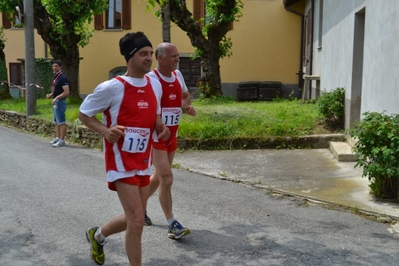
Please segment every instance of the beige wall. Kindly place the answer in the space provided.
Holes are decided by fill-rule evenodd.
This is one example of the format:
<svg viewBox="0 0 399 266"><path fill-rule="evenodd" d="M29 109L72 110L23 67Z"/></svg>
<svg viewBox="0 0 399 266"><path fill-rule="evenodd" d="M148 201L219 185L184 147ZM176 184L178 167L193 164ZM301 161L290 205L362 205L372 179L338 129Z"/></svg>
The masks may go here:
<svg viewBox="0 0 399 266"><path fill-rule="evenodd" d="M20 62L16 59L25 59L25 36L24 38L25 31L22 29L7 29L9 30L4 30L6 39L4 52L5 50L7 69L10 62ZM38 58L45 56L45 45L40 36L35 32L34 36L35 44L35 56ZM8 78L10 77L8 72ZM48 70L51 71L51 69Z"/></svg>
<svg viewBox="0 0 399 266"><path fill-rule="evenodd" d="M126 66L126 63L119 51L119 39L128 32L124 30L97 30L94 35L90 40L90 44L79 51L82 58L80 66L80 90L81 94L86 94L91 93L96 86L109 78L109 71L116 67L122 66ZM146 11L146 2L142 1L138 2L132 1L132 10L131 14L132 22L132 27L130 31L143 31L151 41L154 48L162 41L162 32L161 23L153 13ZM189 49L193 50L188 38L177 26L173 25L171 34L172 42L176 42L180 49L180 53L183 53L184 49ZM154 58L153 67L156 67L156 62Z"/></svg>
<svg viewBox="0 0 399 266"><path fill-rule="evenodd" d="M300 16L296 15L285 10L281 0L272 0L262 1L250 0L244 1L244 5L243 16L238 23L234 23L233 30L228 33L233 42L233 56L230 58L226 58L221 61L222 82L259 81L280 81L286 84L292 84L297 83L297 78L296 73L299 69L300 45Z"/></svg>
<svg viewBox="0 0 399 266"><path fill-rule="evenodd" d="M285 10L282 0L243 0L244 5L243 16L239 22L234 22L233 30L228 33L233 42L233 57L221 59L221 77L223 83L234 83L253 80L262 81L280 81L285 84L293 84L297 83L296 73L299 69L300 25L300 17ZM95 32L88 45L79 51L82 58L80 68L80 93L85 94L91 93L99 83L109 78L109 71L115 67L127 65L119 52L118 40L127 32L122 30L118 31L101 30ZM151 12L145 11L146 1L132 1L132 31L143 31L149 38L155 48L158 43L162 41L161 28L161 23ZM23 30L6 30L7 44L6 48L7 62L12 58L24 58ZM176 44L181 55L193 54L194 50L185 32L179 29L176 25L172 24L172 42ZM36 45L36 57L44 57L44 45L41 41L41 45ZM187 7L192 8L192 0L188 0ZM15 39L16 44L10 44L10 39ZM157 66L154 59L153 67ZM17 37L15 33L21 34ZM39 36L36 41L41 40Z"/></svg>

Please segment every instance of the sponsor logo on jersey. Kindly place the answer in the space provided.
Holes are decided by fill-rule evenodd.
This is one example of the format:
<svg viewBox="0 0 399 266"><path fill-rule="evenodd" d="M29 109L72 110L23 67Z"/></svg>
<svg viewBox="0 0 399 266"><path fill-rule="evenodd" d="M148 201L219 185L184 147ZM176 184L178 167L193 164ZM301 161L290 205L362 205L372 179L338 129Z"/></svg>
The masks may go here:
<svg viewBox="0 0 399 266"><path fill-rule="evenodd" d="M169 87L174 87L174 84L169 83Z"/></svg>
<svg viewBox="0 0 399 266"><path fill-rule="evenodd" d="M138 107L141 108L148 108L149 106L148 102L144 102L142 99L141 101L137 103Z"/></svg>
<svg viewBox="0 0 399 266"><path fill-rule="evenodd" d="M176 96L177 98L176 94L173 94L173 93L169 95L169 100L176 100Z"/></svg>
<svg viewBox="0 0 399 266"><path fill-rule="evenodd" d="M181 113L181 109L179 108L170 109L166 108L164 108L163 107L162 112L166 113L165 112L171 113L171 112L175 114L179 114Z"/></svg>
<svg viewBox="0 0 399 266"><path fill-rule="evenodd" d="M148 136L150 134L148 130L146 129L130 128L128 128L124 131L127 133L135 133L139 134L144 137Z"/></svg>
<svg viewBox="0 0 399 266"><path fill-rule="evenodd" d="M137 93L145 93L145 90L139 89L138 88Z"/></svg>

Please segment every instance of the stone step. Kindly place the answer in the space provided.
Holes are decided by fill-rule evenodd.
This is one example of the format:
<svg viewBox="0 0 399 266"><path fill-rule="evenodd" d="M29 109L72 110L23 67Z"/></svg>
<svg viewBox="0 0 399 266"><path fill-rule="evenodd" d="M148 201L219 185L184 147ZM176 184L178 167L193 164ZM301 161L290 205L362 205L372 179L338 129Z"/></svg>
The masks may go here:
<svg viewBox="0 0 399 266"><path fill-rule="evenodd" d="M353 152L352 150L352 146L346 142L330 142L330 150L333 154L336 159L340 162L355 162L358 160L356 156Z"/></svg>

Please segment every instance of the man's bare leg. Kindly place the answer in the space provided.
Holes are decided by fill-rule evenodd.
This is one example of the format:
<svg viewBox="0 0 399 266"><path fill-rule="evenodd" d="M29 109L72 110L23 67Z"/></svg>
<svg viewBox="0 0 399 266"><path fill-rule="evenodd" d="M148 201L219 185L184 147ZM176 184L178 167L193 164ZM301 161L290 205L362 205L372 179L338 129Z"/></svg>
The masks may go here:
<svg viewBox="0 0 399 266"><path fill-rule="evenodd" d="M150 184L150 192L154 191L155 193L154 187L151 187L151 183L155 180L159 180L158 194L159 200L164 213L166 219L169 219L173 217L171 188L173 183L173 176L171 168L171 163L173 159L175 152L168 154L167 151L153 149L153 159L155 167L154 175L150 178L153 179Z"/></svg>
<svg viewBox="0 0 399 266"><path fill-rule="evenodd" d="M126 225L125 246L126 252L131 266L141 266L141 255L142 257L141 239L144 222L143 200L138 186L127 184L120 182L116 181L115 183L117 190L118 196L123 207L126 219Z"/></svg>
<svg viewBox="0 0 399 266"><path fill-rule="evenodd" d="M59 126L59 137L61 140L65 140L66 132L66 128L67 130L66 124L62 124L60 125Z"/></svg>
<svg viewBox="0 0 399 266"><path fill-rule="evenodd" d="M57 124L55 124L56 137L59 138L60 138L60 126Z"/></svg>

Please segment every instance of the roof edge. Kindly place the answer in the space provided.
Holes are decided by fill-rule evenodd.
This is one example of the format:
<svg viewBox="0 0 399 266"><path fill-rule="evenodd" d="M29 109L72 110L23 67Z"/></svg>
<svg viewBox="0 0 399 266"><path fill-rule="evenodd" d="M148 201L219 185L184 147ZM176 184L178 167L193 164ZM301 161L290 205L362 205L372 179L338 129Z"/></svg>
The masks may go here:
<svg viewBox="0 0 399 266"><path fill-rule="evenodd" d="M285 7L287 7L299 2L303 0L283 0L283 3Z"/></svg>

